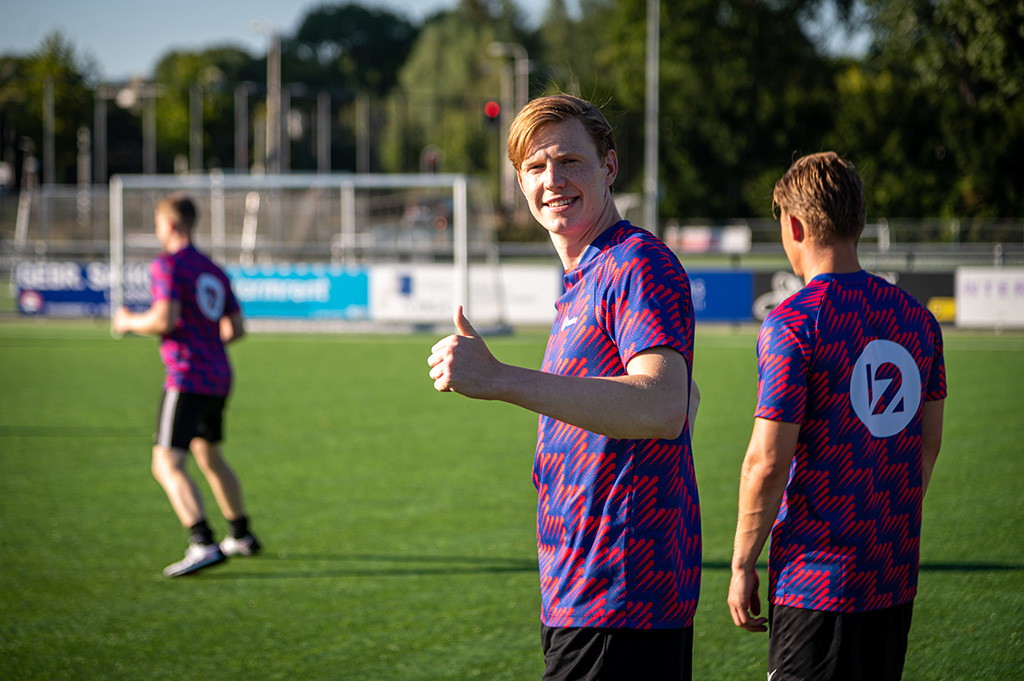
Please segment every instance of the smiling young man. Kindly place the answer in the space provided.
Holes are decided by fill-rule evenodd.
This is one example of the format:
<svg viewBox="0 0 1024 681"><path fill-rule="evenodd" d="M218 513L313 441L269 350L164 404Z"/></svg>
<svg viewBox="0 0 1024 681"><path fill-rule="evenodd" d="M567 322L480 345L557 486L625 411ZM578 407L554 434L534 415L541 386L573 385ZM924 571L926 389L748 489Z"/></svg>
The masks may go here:
<svg viewBox="0 0 1024 681"><path fill-rule="evenodd" d="M830 151L799 158L775 185L773 205L779 207L782 244L795 274L805 279L806 286L774 309L765 320L758 336L759 385L753 430L742 469L728 606L736 626L759 633L770 627L767 677L773 681L899 681L904 664L918 576L922 502L940 449L946 387L941 329L932 314L910 295L860 267L856 247L866 219L862 181L852 165ZM762 618L756 562L770 534L768 617Z"/></svg>
<svg viewBox="0 0 1024 681"><path fill-rule="evenodd" d="M613 130L598 107L572 96L558 95L532 100L513 121L507 148L533 217L547 230L564 267L564 292L556 303L556 313L541 371L503 364L494 357L459 308L455 318L457 333L436 343L428 360L436 389L479 399L502 400L540 414L533 478L538 492L538 542L542 603L542 640L546 681L633 679L676 681L691 678L692 626L699 592L701 557L700 513L691 449L691 432L699 397L692 378L694 314L687 275L675 256L660 240L620 218L611 193L618 169Z"/></svg>

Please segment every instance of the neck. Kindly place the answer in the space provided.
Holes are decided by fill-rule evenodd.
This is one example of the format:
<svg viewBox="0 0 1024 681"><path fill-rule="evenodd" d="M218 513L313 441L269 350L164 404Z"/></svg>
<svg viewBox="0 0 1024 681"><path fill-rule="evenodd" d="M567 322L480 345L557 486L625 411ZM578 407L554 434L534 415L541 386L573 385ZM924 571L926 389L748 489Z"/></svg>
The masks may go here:
<svg viewBox="0 0 1024 681"><path fill-rule="evenodd" d="M190 238L185 235L180 235L176 234L174 237L170 238L165 246L165 251L172 255L187 247L191 244Z"/></svg>
<svg viewBox="0 0 1024 681"><path fill-rule="evenodd" d="M857 272L863 269L860 265L856 250L856 242L846 242L835 245L816 246L807 251L802 275L806 283L821 274L843 274Z"/></svg>
<svg viewBox="0 0 1024 681"><path fill-rule="evenodd" d="M551 233L551 240L562 262L565 272L570 272L578 266L584 255L588 246L602 234L623 219L619 215L617 210L611 203L611 210L605 213L605 217L595 223L595 227L576 237L572 237Z"/></svg>

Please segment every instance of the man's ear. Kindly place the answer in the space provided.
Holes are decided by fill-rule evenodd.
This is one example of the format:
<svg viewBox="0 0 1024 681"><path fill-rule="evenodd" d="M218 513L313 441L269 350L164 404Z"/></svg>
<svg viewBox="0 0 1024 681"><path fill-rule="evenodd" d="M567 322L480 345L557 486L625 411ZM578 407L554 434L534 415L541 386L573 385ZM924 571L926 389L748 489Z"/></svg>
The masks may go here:
<svg viewBox="0 0 1024 681"><path fill-rule="evenodd" d="M793 242L802 242L806 237L806 231L801 219L795 216L787 214L788 222L787 227L790 231Z"/></svg>

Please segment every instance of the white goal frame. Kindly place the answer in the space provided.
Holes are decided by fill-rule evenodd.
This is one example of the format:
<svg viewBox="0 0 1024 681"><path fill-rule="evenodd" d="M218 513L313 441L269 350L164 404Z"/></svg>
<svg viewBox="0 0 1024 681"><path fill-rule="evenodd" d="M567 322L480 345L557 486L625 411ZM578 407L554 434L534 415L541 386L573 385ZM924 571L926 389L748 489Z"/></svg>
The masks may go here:
<svg viewBox="0 0 1024 681"><path fill-rule="evenodd" d="M343 256L354 251L356 236L356 190L450 189L452 193L452 251L454 270L453 306L460 305L469 310L469 243L468 234L470 177L463 174L296 174L236 175L213 172L208 174L164 175L114 175L110 181L110 302L111 318L125 301L125 245L124 200L126 190L158 190L166 193L182 191L194 194L207 193L214 209L203 219L208 220L214 252L225 243L225 190L249 190L262 193L277 190L325 189L340 192L340 233L337 237ZM243 225L243 246L254 238L253 225Z"/></svg>

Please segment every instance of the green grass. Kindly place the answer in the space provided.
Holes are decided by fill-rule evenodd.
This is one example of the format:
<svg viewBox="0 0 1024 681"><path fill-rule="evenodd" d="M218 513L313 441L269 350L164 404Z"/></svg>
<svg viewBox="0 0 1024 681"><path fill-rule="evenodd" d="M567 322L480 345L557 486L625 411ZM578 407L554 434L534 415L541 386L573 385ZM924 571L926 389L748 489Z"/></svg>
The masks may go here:
<svg viewBox="0 0 1024 681"><path fill-rule="evenodd" d="M439 680L540 678L539 593L534 541L535 497L531 475L536 416L505 404L477 402L432 391L425 360L435 337L251 336L232 349L238 383L228 410L226 452L243 480L253 525L268 551L255 559L237 559L190 579L165 580L159 570L179 558L186 538L149 469L150 436L162 373L154 339L111 339L102 323L0 323L0 679L280 679ZM948 388L944 447L925 506L921 579L905 679L1009 679L1024 670L1024 452L1024 396L1024 337L947 334ZM705 572L695 631L694 679L763 679L766 638L735 629L725 606L739 466L749 437L755 385L753 331L698 331L696 376L704 392L695 445L704 524ZM490 340L502 360L539 367L545 336L527 333ZM212 522L224 528L204 484Z"/></svg>

